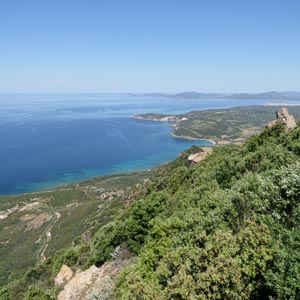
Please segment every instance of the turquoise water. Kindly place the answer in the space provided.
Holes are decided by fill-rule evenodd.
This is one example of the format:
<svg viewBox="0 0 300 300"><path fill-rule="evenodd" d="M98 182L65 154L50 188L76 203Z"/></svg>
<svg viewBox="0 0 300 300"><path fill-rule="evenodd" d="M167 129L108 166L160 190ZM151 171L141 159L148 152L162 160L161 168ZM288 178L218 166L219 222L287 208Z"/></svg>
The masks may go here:
<svg viewBox="0 0 300 300"><path fill-rule="evenodd" d="M234 100L192 100L133 97L116 94L0 94L0 157L1 161L0 176L0 194L13 194L44 189L101 175L118 173L151 168L176 158L181 151L190 147L194 144L203 145L209 145L209 141L192 141L177 139L170 136L172 129L169 124L146 121L138 121L131 118L134 114L151 112L156 113L181 113L196 109L201 109L240 106L249 104L249 102ZM251 104L263 104L263 101L251 101Z"/></svg>

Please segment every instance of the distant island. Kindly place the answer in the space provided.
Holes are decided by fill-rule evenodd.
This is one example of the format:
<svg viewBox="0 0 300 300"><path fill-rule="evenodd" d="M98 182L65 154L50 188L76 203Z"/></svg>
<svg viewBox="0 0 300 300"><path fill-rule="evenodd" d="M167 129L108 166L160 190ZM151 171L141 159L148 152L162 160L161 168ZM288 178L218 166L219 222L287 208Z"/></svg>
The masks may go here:
<svg viewBox="0 0 300 300"><path fill-rule="evenodd" d="M275 91L269 91L271 92L255 93L237 93L231 94L211 93L189 92L183 92L174 94L156 93L147 93L143 94L133 93L128 93L125 95L129 96L156 97L168 98L185 99L226 99L249 100L289 100L300 101L300 92L294 91L279 92Z"/></svg>

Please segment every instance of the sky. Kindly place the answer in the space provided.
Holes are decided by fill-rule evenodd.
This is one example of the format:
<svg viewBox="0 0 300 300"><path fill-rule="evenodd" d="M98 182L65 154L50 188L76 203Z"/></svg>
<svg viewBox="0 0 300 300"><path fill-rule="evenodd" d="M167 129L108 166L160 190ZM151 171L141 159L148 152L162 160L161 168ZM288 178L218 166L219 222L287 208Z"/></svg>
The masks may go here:
<svg viewBox="0 0 300 300"><path fill-rule="evenodd" d="M179 92L184 91L219 92L257 92L275 90L300 90L300 1L293 0L150 0L0 0L0 92Z"/></svg>

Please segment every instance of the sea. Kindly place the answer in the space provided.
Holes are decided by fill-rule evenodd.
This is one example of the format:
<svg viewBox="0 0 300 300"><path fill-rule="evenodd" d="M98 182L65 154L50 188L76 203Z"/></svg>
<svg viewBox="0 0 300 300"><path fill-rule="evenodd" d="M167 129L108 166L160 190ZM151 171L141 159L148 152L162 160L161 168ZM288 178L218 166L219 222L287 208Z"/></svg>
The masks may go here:
<svg viewBox="0 0 300 300"><path fill-rule="evenodd" d="M205 100L165 98L153 96L137 96L118 94L78 93L74 94L68 93L0 93L0 195L16 194L48 189L58 186L98 176L149 169L175 159L184 150L195 144L205 146L212 145L208 140L193 141L175 138L171 136L172 128L169 123L136 120L131 117L135 114L151 113L178 114L194 110L265 104L263 100L254 100L250 101L226 99L222 100Z"/></svg>

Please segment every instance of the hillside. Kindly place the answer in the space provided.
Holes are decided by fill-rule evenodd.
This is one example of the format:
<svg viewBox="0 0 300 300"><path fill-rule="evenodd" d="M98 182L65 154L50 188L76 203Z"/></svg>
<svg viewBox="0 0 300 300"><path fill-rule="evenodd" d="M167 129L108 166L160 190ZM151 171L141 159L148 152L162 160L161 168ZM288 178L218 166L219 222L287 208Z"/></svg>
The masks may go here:
<svg viewBox="0 0 300 300"><path fill-rule="evenodd" d="M24 299L55 299L63 300L68 299L119 299L124 300L179 299L300 299L300 256L299 252L300 220L300 206L299 202L300 190L300 126L288 131L280 121L271 127L250 138L245 144L217 147L198 164L190 164L188 158L191 153L197 153L202 151L198 146L182 153L178 159L159 168L132 196L129 205L116 212L113 218L93 232L90 240L79 239L70 247L48 256L46 260L35 266L19 280L9 282L0 294L3 299ZM70 267L69 273L73 280L66 279L67 285L54 286L54 278L63 265ZM71 297L72 281L77 294ZM83 278L88 278L86 284L82 285Z"/></svg>
<svg viewBox="0 0 300 300"><path fill-rule="evenodd" d="M117 213L130 203L135 194L152 173L148 171L100 177L75 184L66 185L52 190L31 193L14 196L0 196L0 286L20 278L35 264L45 262L49 256L53 255L59 250L81 241L90 241L92 235L101 227L113 219Z"/></svg>
<svg viewBox="0 0 300 300"><path fill-rule="evenodd" d="M172 122L174 129L172 135L179 138L196 139L207 139L212 140L221 145L233 143L239 144L243 142L252 135L257 133L261 130L272 120L273 120L279 107L273 106L247 106L245 107L237 107L226 109L213 109L198 111L194 111L179 115L147 114L134 116L134 118L141 120ZM300 118L300 106L294 106L289 108L289 112L297 119Z"/></svg>

